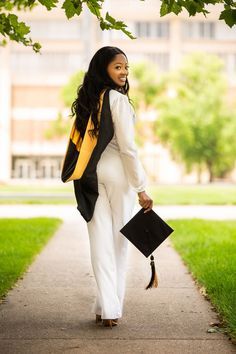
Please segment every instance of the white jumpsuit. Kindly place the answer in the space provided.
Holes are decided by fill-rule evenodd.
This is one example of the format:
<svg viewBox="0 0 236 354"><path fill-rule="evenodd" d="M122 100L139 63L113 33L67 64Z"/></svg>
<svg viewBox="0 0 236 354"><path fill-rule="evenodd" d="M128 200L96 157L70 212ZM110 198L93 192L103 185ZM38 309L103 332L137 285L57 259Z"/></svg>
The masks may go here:
<svg viewBox="0 0 236 354"><path fill-rule="evenodd" d="M92 265L97 285L97 297L93 308L93 312L102 316L103 319L111 319L120 318L122 314L123 303L125 291L125 278L127 259L128 241L119 231L129 220L132 216L134 207L138 192L145 190L147 179L143 168L138 158L136 146L134 140L134 123L135 117L134 112L126 96L112 89L109 94L109 98L113 124L114 124L114 136L102 154L97 165L98 189L99 194L92 219L87 223L90 242L90 252Z"/></svg>

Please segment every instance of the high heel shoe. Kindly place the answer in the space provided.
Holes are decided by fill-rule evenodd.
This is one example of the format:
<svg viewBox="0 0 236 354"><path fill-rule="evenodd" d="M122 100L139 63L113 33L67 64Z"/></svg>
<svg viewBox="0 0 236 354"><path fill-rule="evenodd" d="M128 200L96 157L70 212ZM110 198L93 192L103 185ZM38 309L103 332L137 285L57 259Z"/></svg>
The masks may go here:
<svg viewBox="0 0 236 354"><path fill-rule="evenodd" d="M96 313L96 317L95 322L98 323L102 322L102 320L101 315L97 315Z"/></svg>
<svg viewBox="0 0 236 354"><path fill-rule="evenodd" d="M112 329L113 326L117 326L118 324L118 319L103 319L102 322L105 327L110 327Z"/></svg>

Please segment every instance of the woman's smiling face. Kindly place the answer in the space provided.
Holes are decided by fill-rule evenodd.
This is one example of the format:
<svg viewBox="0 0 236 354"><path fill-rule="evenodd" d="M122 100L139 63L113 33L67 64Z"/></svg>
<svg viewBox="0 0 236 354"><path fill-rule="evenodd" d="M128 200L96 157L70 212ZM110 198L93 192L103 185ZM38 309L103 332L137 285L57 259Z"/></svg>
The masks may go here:
<svg viewBox="0 0 236 354"><path fill-rule="evenodd" d="M128 74L128 62L126 57L122 54L116 54L114 58L109 64L107 68L107 71L109 76L117 86L121 87L125 85Z"/></svg>

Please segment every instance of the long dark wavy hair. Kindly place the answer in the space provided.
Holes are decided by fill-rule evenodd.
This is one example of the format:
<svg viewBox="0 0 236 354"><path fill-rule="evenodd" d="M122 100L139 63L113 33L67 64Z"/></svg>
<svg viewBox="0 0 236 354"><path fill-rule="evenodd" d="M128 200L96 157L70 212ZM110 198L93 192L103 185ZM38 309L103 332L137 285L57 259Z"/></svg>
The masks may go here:
<svg viewBox="0 0 236 354"><path fill-rule="evenodd" d="M76 116L75 122L76 128L80 133L82 137L84 136L88 120L91 114L92 123L94 127L91 131L92 136L97 136L99 128L98 113L100 106L99 101L100 95L102 90L108 88L114 89L128 95L129 87L129 83L127 79L125 85L119 88L108 75L107 68L109 64L117 54L123 54L127 58L124 52L119 48L110 46L106 46L99 49L95 54L90 62L88 70L85 74L83 82L77 89L77 97L71 106L72 116Z"/></svg>

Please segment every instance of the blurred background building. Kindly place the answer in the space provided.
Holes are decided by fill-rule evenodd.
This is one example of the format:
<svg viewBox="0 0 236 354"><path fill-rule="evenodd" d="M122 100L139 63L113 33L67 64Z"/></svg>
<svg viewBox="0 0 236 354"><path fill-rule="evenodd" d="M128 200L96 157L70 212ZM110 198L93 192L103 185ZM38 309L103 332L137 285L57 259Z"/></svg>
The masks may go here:
<svg viewBox="0 0 236 354"><path fill-rule="evenodd" d="M137 40L131 40L119 31L101 31L96 19L88 11L84 10L83 14L78 18L67 20L62 10L47 11L39 8L31 12L21 14L21 18L31 26L31 36L34 41L40 41L43 47L42 54L35 54L32 49L11 42L7 47L0 49L0 182L4 183L23 180L56 179L60 176L61 163L67 143L65 139L45 139L45 132L49 127L51 122L57 118L58 111L63 109L59 94L62 86L67 82L71 74L80 69L86 70L90 58L98 48L104 45L114 45L123 49L127 54L130 62L135 62L144 59L149 59L159 67L161 71L168 71L176 68L185 54L196 51L201 51L218 55L223 59L232 97L236 96L236 28L229 28L223 21L219 21L219 8L215 7L210 8L211 12L206 19L201 15L189 18L187 14L169 15L161 18L159 14L159 8L157 0L151 0L147 3L135 0L110 0L105 3L105 8L113 16L124 21L128 26L131 32L137 36ZM172 161L168 152L161 146L152 146L148 145L142 150L142 156L145 166L151 173L153 180L162 183L196 182L195 174L186 175L181 167ZM232 181L236 176L232 174Z"/></svg>

